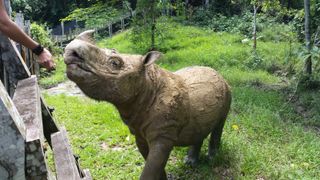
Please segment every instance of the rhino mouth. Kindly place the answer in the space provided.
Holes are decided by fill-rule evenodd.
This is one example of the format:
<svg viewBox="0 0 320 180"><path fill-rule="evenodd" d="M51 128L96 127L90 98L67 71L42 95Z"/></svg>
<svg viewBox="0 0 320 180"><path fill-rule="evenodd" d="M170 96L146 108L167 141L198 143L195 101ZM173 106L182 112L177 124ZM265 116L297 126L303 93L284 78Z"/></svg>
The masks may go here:
<svg viewBox="0 0 320 180"><path fill-rule="evenodd" d="M84 57L83 59L77 52L73 51L74 52L68 53L68 55L65 59L65 65L66 63L67 67L71 67L73 68L77 67L77 68L90 73L93 73L85 63Z"/></svg>

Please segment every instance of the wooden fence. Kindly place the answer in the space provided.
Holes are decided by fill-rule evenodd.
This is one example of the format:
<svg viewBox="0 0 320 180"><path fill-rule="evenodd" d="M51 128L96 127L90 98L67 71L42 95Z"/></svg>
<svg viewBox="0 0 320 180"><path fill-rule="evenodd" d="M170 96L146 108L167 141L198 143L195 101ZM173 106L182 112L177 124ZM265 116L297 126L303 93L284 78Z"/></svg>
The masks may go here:
<svg viewBox="0 0 320 180"><path fill-rule="evenodd" d="M34 69L37 65L31 52L22 46L15 43L0 33L0 128L0 179L46 179L71 180L92 179L88 170L82 171L73 153L64 128L58 128L52 116L52 110L46 105L40 92L36 76L31 74L35 74ZM56 174L52 173L48 167L46 155L46 143L52 148L55 164ZM18 13L16 21L20 27L25 27L22 25L30 24L30 22L25 22ZM10 10L10 0L5 0L6 7ZM24 29L27 33L29 29Z"/></svg>
<svg viewBox="0 0 320 180"><path fill-rule="evenodd" d="M62 35L52 35L52 39L58 44L62 47L68 43L76 37L80 33L90 29L95 29L97 33L103 31L107 33L109 37L111 37L115 34L124 30L130 25L131 18L133 18L135 14L135 12L130 12L132 13L128 13L105 24L103 24L94 28L77 28L73 30L69 30L69 32L65 32L64 29L64 22L61 22Z"/></svg>

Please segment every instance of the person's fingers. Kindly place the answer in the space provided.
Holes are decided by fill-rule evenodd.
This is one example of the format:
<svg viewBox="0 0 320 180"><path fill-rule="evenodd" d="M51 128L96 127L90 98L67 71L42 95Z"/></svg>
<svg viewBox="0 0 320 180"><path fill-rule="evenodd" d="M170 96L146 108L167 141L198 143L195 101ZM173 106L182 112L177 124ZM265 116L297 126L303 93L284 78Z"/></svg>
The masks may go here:
<svg viewBox="0 0 320 180"><path fill-rule="evenodd" d="M52 69L54 68L54 63L51 61L49 61L49 68Z"/></svg>
<svg viewBox="0 0 320 180"><path fill-rule="evenodd" d="M46 69L51 70L55 70L55 64L52 60L48 60L48 64L47 62L48 66L47 65L48 68Z"/></svg>
<svg viewBox="0 0 320 180"><path fill-rule="evenodd" d="M44 65L47 70L50 70L51 69L50 64L50 62L49 61L45 61Z"/></svg>
<svg viewBox="0 0 320 180"><path fill-rule="evenodd" d="M47 50L45 49L41 55L39 57L39 62L42 66L48 70L48 71L56 69L55 68L55 64L52 57L51 53Z"/></svg>

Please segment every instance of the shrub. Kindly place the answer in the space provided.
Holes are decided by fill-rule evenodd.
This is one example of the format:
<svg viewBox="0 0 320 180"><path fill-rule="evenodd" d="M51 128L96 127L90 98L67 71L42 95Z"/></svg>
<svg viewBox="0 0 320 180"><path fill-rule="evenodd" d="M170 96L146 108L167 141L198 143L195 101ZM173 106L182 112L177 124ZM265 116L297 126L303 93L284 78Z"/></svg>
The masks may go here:
<svg viewBox="0 0 320 180"><path fill-rule="evenodd" d="M43 46L49 49L53 54L57 54L61 53L61 49L58 48L60 47L55 46L55 45L52 40L49 33L45 30L45 26L44 25L40 25L36 23L32 23L31 26L30 31L31 29L31 36L38 42Z"/></svg>
<svg viewBox="0 0 320 180"><path fill-rule="evenodd" d="M144 53L150 50L151 44L151 28L152 27L143 25L143 21L134 21L134 25L132 29L132 31L130 31L130 41L135 45L134 47L136 51L140 53ZM177 25L169 18L164 16L156 20L157 21L155 33L155 48L158 50L164 50L165 52L165 46L168 46L164 42L171 37L172 37L171 30L175 28L174 26Z"/></svg>
<svg viewBox="0 0 320 180"><path fill-rule="evenodd" d="M199 26L206 27L218 32L225 31L223 32L237 33L245 35L251 38L253 29L253 16L252 12L248 11L242 13L242 15L227 16L220 14L215 13L211 10L207 10L202 8L200 8L195 11L195 13L191 19L192 24L195 24ZM283 28L286 25L280 25L276 22L279 17L275 16L271 16L264 13L257 14L257 32L261 32L267 28L274 27L278 28L279 27Z"/></svg>
<svg viewBox="0 0 320 180"><path fill-rule="evenodd" d="M297 38L297 34L295 33L293 29L294 29L292 25L280 24L271 24L270 26L266 27L264 27L259 35L261 36L261 40L265 42L267 41L280 42L287 41L296 42Z"/></svg>

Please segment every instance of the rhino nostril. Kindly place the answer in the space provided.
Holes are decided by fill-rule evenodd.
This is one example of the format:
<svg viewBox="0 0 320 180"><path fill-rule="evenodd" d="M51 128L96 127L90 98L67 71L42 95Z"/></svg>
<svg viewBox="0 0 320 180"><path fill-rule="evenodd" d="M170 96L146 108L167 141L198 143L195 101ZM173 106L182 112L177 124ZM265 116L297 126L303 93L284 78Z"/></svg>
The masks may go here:
<svg viewBox="0 0 320 180"><path fill-rule="evenodd" d="M85 60L75 51L74 50L71 54L71 56L75 57L81 60Z"/></svg>
<svg viewBox="0 0 320 180"><path fill-rule="evenodd" d="M72 54L72 56L79 58L80 58L79 54L75 51L73 51Z"/></svg>

